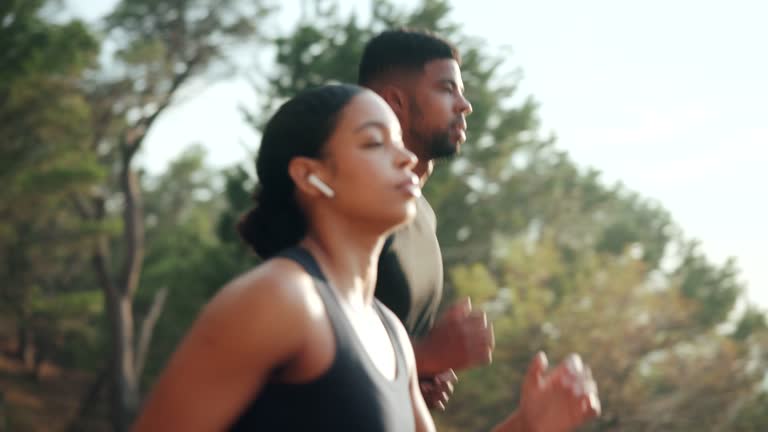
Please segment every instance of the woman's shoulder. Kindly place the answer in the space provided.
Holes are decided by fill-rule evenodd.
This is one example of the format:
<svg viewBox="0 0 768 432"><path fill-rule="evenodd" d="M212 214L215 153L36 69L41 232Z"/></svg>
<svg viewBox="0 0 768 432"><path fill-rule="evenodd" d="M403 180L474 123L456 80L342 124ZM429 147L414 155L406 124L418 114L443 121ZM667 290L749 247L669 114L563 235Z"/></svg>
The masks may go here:
<svg viewBox="0 0 768 432"><path fill-rule="evenodd" d="M262 333L265 328L278 329L281 336L286 337L293 333L298 339L311 328L314 322L324 311L321 301L314 287L314 279L297 263L287 258L273 258L238 276L225 285L205 307L200 317L220 328L224 327L237 332L232 338Z"/></svg>
<svg viewBox="0 0 768 432"><path fill-rule="evenodd" d="M314 288L314 283L313 279L302 266L293 260L282 257L275 257L265 261L254 268L236 277L223 287L217 296L230 297L239 302L258 302L267 301L274 306L280 306L301 305Z"/></svg>

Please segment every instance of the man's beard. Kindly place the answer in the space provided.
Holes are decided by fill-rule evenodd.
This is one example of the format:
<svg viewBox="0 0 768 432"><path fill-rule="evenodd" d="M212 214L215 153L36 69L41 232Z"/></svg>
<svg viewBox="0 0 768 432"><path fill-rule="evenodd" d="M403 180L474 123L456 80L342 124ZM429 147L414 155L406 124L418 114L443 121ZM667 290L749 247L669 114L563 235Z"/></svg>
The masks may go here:
<svg viewBox="0 0 768 432"><path fill-rule="evenodd" d="M430 160L441 160L448 159L456 155L459 151L459 143L451 141L450 125L446 130L431 133L412 129L410 134L416 137L424 146L425 157ZM410 117L418 123L423 119L423 112L416 100L412 98L409 105L412 110Z"/></svg>
<svg viewBox="0 0 768 432"><path fill-rule="evenodd" d="M444 131L433 134L431 138L427 141L426 149L428 156L431 160L437 160L448 159L456 155L459 150L459 144L455 142L451 141L450 131Z"/></svg>

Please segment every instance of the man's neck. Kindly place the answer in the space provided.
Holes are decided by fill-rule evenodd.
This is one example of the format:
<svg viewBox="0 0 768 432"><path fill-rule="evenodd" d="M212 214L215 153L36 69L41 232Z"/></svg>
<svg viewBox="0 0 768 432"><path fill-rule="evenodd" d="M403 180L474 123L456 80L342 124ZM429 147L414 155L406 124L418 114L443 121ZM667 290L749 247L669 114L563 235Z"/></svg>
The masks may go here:
<svg viewBox="0 0 768 432"><path fill-rule="evenodd" d="M420 179L420 186L423 187L426 182L431 174L433 170L434 164L432 160L427 160L419 159L419 162L414 166L413 171Z"/></svg>

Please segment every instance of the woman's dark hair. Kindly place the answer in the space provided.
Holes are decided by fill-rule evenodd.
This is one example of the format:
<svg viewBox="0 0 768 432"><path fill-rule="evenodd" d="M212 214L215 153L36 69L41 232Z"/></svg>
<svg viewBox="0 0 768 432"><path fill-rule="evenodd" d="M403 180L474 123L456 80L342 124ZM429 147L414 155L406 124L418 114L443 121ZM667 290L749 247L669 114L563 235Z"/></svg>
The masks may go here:
<svg viewBox="0 0 768 432"><path fill-rule="evenodd" d="M237 228L241 237L261 258L266 259L295 244L306 234L307 225L305 217L295 198L295 185L288 172L289 162L296 157L320 158L326 143L335 128L339 114L354 96L364 90L359 86L345 84L334 84L305 90L283 104L266 124L256 160L256 169L259 183L254 194L255 206L241 218Z"/></svg>

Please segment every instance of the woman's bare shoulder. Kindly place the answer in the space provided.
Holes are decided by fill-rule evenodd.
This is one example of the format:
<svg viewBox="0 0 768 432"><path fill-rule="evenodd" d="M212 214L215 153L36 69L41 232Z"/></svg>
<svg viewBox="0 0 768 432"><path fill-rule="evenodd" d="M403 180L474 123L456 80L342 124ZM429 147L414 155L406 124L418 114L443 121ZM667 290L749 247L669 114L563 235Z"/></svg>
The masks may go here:
<svg viewBox="0 0 768 432"><path fill-rule="evenodd" d="M208 324L218 332L226 332L231 338L232 342L239 344L242 338L251 338L256 335L278 331L280 337L299 340L311 327L318 314L323 312L322 304L314 287L314 280L298 263L285 258L272 258L251 270L238 276L223 287L205 307L200 316L201 321Z"/></svg>
<svg viewBox="0 0 768 432"><path fill-rule="evenodd" d="M278 257L267 260L253 269L238 276L225 285L216 296L223 302L257 302L261 304L265 301L273 306L288 306L297 302L301 304L313 287L313 279L297 262L286 258Z"/></svg>

